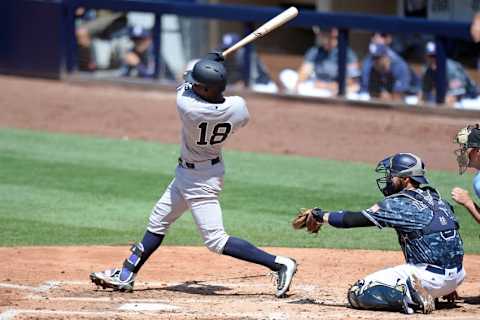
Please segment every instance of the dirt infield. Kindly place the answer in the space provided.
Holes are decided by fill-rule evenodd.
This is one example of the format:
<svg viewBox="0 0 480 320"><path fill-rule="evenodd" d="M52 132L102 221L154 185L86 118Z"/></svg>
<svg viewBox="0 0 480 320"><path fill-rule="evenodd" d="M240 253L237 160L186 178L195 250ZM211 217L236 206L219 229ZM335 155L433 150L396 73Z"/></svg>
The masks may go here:
<svg viewBox="0 0 480 320"><path fill-rule="evenodd" d="M346 289L359 278L378 269L397 264L403 259L399 252L359 251L316 249L301 249L267 248L271 252L295 257L299 263L299 269L287 299L278 299L273 296L274 286L265 269L227 257L215 255L202 248L165 246L160 249L142 270L133 293L120 293L96 288L88 279L88 274L93 270L111 267L111 261L122 261L128 252L128 248L103 247L70 247L0 248L2 259L0 285L0 318L5 319L123 319L214 319L377 319L420 318L424 315L403 316L396 313L362 311L346 308ZM480 281L480 256L467 256L465 263L469 269L469 277L459 292L463 298L455 306L442 303L442 309L436 311L431 319L480 319L479 285Z"/></svg>
<svg viewBox="0 0 480 320"><path fill-rule="evenodd" d="M269 248L271 252L295 257L301 265L287 299L275 299L273 285L265 269L226 257L215 255L202 248L164 246L160 249L142 270L133 293L123 294L97 289L88 281L88 273L117 265L126 257L128 247L90 247L36 247L0 248L0 319L289 319L413 319L426 317L421 315L403 316L396 313L358 311L346 307L346 289L357 279L379 269L400 264L403 259L399 252ZM478 119L451 119L445 116L419 115L409 112L335 105L319 105L247 95L252 120L247 128L232 138L227 147L235 150L304 155L331 159L375 162L386 155L400 151L412 151L422 156L430 168L456 170L455 161L449 149L454 149L451 139L458 128ZM51 81L0 77L0 127L20 128L101 136L138 138L168 143L178 143L180 129L174 105L175 97L171 91L151 91L104 86L87 86ZM468 275L458 292L462 298L456 305L440 304L441 308L428 318L434 319L480 319L480 255L468 255L464 262Z"/></svg>

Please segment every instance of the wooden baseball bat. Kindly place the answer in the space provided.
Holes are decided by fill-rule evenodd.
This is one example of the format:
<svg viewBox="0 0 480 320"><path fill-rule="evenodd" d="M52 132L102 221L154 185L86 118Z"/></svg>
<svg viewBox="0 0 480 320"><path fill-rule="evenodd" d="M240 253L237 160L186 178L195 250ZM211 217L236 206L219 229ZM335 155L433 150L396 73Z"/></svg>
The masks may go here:
<svg viewBox="0 0 480 320"><path fill-rule="evenodd" d="M257 39L262 37L294 18L298 15L298 10L293 6L279 14L268 21L251 33L233 45L229 48L222 52L224 59L226 57L240 48L252 42Z"/></svg>

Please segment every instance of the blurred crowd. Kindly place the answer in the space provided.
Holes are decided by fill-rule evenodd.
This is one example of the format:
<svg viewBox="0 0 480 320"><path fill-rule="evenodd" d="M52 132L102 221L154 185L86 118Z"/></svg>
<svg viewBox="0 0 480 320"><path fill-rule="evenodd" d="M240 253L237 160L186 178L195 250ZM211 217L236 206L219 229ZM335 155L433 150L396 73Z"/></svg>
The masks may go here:
<svg viewBox="0 0 480 320"><path fill-rule="evenodd" d="M384 33L375 33L371 36L367 54L362 58L351 48L347 48L346 85L346 95L347 99L366 100L375 99L404 102L408 104L429 103L434 104L436 99L437 54L434 42L426 40L421 43L422 63L411 66L394 47L392 35ZM77 14L78 69L84 71L114 70L116 75L127 77L152 78L155 73L155 59L152 37L152 27L136 24L128 18L127 14L100 10L84 10L80 7ZM337 96L338 90L338 30L334 28L325 29L312 27L316 42L305 52L302 63L297 67L281 70L274 80L271 74L256 52L245 48L239 50L225 62L228 75L228 86L233 87L244 86L244 79L249 79L248 86L254 91L273 93L281 92L301 95L323 97ZM462 104L480 105L477 86L460 62L447 58L446 70L447 86L446 104L458 107ZM226 32L215 50L222 51L240 40L240 34ZM180 80L182 75L173 73L166 62L162 60L162 78L172 80ZM192 67L195 60L192 60L182 71ZM251 61L249 68L245 68L247 61ZM472 31L477 27L473 23Z"/></svg>
<svg viewBox="0 0 480 320"><path fill-rule="evenodd" d="M155 71L155 59L152 34L153 18L151 14L141 14L140 20L142 24L138 22L134 15L126 13L118 13L107 10L86 10L81 7L76 12L76 33L78 52L78 67L79 71L100 72L117 76L148 78L153 78ZM162 63L162 77L167 79L174 80L175 76L166 63Z"/></svg>
<svg viewBox="0 0 480 320"><path fill-rule="evenodd" d="M429 103L435 103L436 86L435 82L437 70L436 47L434 42L426 41L422 46L423 55L422 64L414 69L392 46L392 35L384 33L374 33L371 37L367 54L361 61L350 47L347 51L347 69L346 94L348 99L368 100L372 98L393 101L402 101L408 104ZM338 55L338 30L314 28L316 39L315 45L308 49L301 65L297 70L287 69L282 71L279 78L284 88L291 93L314 96L335 96L338 91L338 69L337 65ZM458 61L447 59L446 69L447 87L446 104L454 106L463 101L470 100L477 104L478 90L475 83Z"/></svg>

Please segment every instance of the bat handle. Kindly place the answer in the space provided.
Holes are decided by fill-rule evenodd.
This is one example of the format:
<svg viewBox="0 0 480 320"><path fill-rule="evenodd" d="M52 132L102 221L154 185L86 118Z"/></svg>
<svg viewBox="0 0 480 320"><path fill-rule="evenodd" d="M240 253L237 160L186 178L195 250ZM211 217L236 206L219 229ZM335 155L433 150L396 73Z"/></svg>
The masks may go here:
<svg viewBox="0 0 480 320"><path fill-rule="evenodd" d="M237 48L231 47L227 49L221 53L224 59L228 57L227 56L231 54L232 53L237 50Z"/></svg>

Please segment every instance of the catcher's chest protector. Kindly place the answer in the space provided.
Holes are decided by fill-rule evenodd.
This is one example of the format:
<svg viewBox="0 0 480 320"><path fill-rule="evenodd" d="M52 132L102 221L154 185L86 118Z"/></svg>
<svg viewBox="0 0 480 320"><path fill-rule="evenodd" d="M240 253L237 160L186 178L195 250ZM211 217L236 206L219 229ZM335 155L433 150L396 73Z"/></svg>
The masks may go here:
<svg viewBox="0 0 480 320"><path fill-rule="evenodd" d="M408 197L423 204L433 212L433 217L430 223L421 230L411 232L407 235L410 240L417 238L421 236L436 233L441 233L443 238L447 239L455 235L455 230L459 229L458 223L455 219L451 211L440 198L436 190L429 188L425 192L421 193L413 190L403 190L400 194Z"/></svg>

